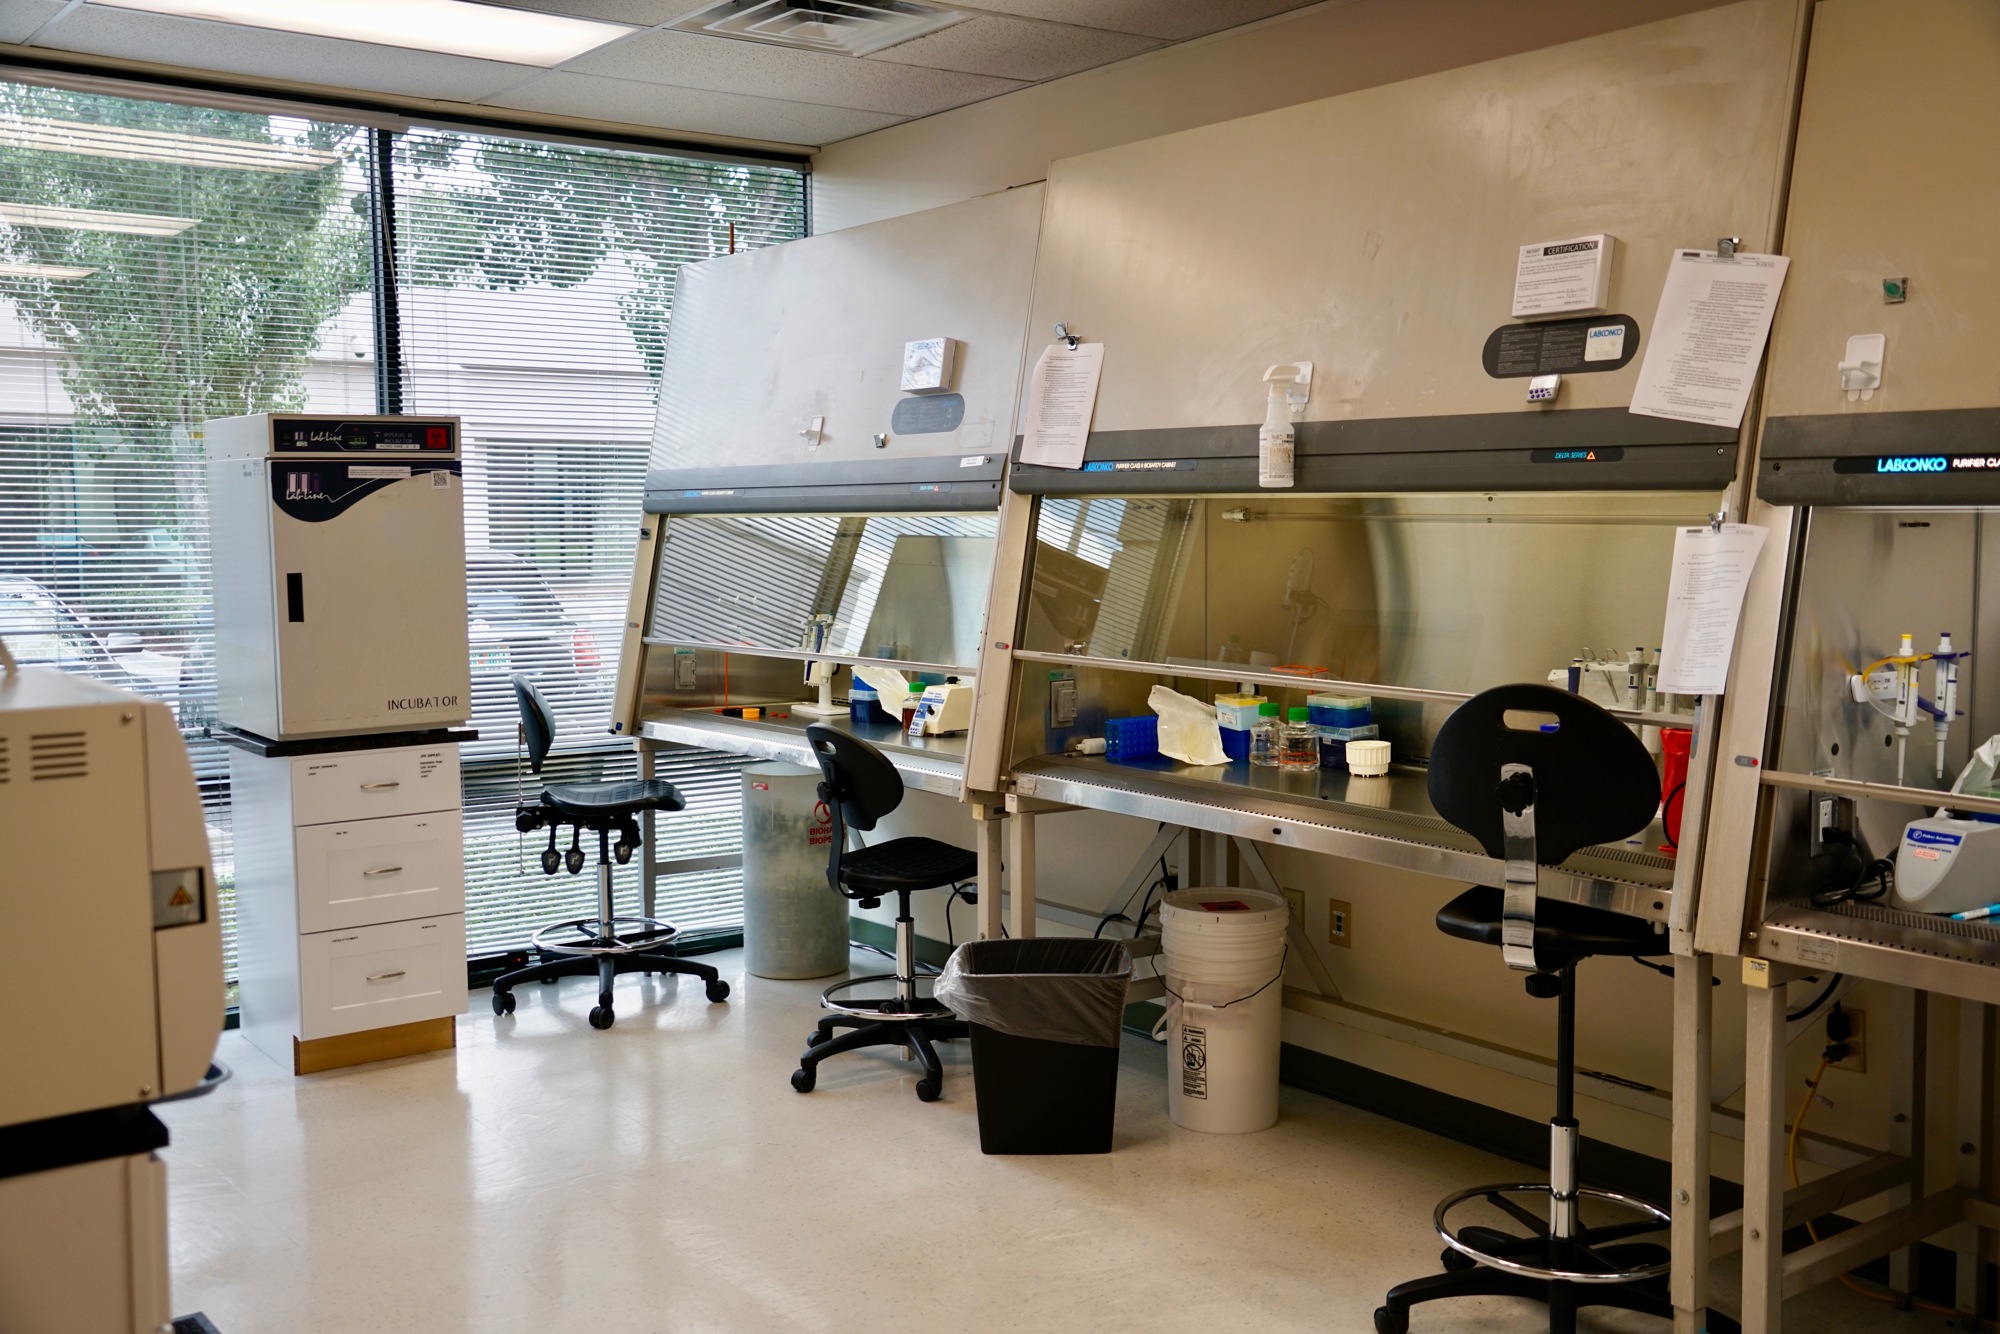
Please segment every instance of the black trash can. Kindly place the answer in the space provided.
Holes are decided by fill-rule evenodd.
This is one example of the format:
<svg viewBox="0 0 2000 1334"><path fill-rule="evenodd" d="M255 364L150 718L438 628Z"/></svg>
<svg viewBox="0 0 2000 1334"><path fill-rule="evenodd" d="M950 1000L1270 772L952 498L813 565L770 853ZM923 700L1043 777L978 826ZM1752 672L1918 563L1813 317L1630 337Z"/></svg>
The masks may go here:
<svg viewBox="0 0 2000 1334"><path fill-rule="evenodd" d="M1112 1146L1120 1039L1126 990L1132 971L1130 955L1118 940L1050 939L971 941L955 950L935 988L935 995L969 1023L981 1148L989 1155L1108 1153Z"/></svg>

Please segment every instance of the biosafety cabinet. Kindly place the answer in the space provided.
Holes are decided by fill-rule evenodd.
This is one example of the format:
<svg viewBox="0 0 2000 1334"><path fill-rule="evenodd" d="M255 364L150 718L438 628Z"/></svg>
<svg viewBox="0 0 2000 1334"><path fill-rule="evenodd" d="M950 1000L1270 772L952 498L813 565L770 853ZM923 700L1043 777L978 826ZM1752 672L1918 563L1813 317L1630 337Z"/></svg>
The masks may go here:
<svg viewBox="0 0 2000 1334"><path fill-rule="evenodd" d="M351 417L258 414L209 422L204 428L209 469L219 722L274 741L334 734L417 731L463 723L470 715L470 687L459 424L455 418Z"/></svg>
<svg viewBox="0 0 2000 1334"><path fill-rule="evenodd" d="M1773 248L1799 6L1751 2L1057 162L1050 173L1027 360L1032 366L1056 324L1103 349L1103 371L1080 467L1050 466L1020 451L1010 472L1026 565L1017 621L988 634L980 707L1004 714L1009 743L995 761L1022 799L1109 809L1242 837L1478 880L1495 872L1469 841L1430 811L1422 770L1436 729L1460 700L1499 683L1569 679L1659 745L1659 729L1696 726L1694 699L1663 699L1645 683L1661 638L1675 531L1723 511L1739 470L1739 429L1628 411L1673 255L1733 236L1748 253ZM1156 683L1201 700L1256 693L1282 708L1311 706L1314 696L1364 697L1397 762L1386 779L1151 761L1135 764L1087 751L1109 719L1144 716ZM1670 923L1685 885L1669 836L1658 826L1627 846L1592 850L1544 882L1550 891ZM1606 258L1578 300L1517 317L1531 273L1524 247L1569 248L1589 238ZM1294 394L1295 464L1290 486L1260 486L1258 450L1270 379L1280 369ZM1243 207L1282 180L1282 208ZM1698 811L1701 778L1683 796Z"/></svg>
<svg viewBox="0 0 2000 1334"><path fill-rule="evenodd" d="M665 747L694 746L812 766L803 729L821 720L878 744L910 788L957 799L965 790L968 751L978 742L971 706L990 606L1011 606L1021 561L1001 540L1006 452L1014 433L1020 369L1043 191L1039 184L689 267L682 272L667 354L611 730L637 739L645 766ZM861 673L891 672L913 687L909 717L885 711Z"/></svg>

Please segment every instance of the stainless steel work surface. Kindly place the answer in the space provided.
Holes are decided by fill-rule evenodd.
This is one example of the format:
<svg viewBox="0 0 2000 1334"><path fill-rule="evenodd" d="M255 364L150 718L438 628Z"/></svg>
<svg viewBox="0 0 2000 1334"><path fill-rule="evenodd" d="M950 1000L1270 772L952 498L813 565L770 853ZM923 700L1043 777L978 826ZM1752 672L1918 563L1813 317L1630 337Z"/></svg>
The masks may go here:
<svg viewBox="0 0 2000 1334"><path fill-rule="evenodd" d="M1486 855L1471 837L1437 816L1429 800L1423 769L1398 766L1386 777L1371 780L1327 769L1289 771L1236 764L1198 768L1163 759L1116 763L1100 757L1060 756L1029 761L1014 774L1018 795L1063 805L1103 810L1472 883L1501 884L1503 863ZM1664 923L1670 906L1674 861L1658 851L1665 837L1656 823L1628 844L1588 849L1542 875L1543 894Z"/></svg>
<svg viewBox="0 0 2000 1334"><path fill-rule="evenodd" d="M644 719L639 733L644 740L691 746L812 767L817 765L805 737L805 727L817 721L868 741L882 750L910 788L957 799L962 792L967 737L962 735L910 738L898 726L859 726L843 715L823 719L801 715L769 719L750 720L697 710L663 710Z"/></svg>

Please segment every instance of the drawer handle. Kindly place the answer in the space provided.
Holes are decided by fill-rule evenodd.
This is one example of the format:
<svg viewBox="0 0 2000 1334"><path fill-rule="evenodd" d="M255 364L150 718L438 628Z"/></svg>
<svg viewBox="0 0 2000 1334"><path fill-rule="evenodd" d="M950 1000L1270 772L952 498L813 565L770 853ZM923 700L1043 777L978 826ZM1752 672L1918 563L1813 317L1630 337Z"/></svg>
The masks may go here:
<svg viewBox="0 0 2000 1334"><path fill-rule="evenodd" d="M369 975L366 980L371 983L396 979L406 975L406 970L397 970L391 972Z"/></svg>
<svg viewBox="0 0 2000 1334"><path fill-rule="evenodd" d="M399 874L405 869L401 866L393 866L389 867L362 871L363 878L373 878Z"/></svg>
<svg viewBox="0 0 2000 1334"><path fill-rule="evenodd" d="M400 788L400 781L390 781L384 782L364 783L360 785L362 791L373 791Z"/></svg>

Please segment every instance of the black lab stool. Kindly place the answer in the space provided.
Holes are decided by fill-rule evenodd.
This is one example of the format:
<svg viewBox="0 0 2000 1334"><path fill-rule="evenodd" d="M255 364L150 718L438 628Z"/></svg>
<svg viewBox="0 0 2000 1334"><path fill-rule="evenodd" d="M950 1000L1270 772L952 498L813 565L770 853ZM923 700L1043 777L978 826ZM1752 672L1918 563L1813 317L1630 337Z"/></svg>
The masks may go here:
<svg viewBox="0 0 2000 1334"><path fill-rule="evenodd" d="M1537 896L1539 865L1557 865L1582 848L1620 841L1648 827L1660 802L1660 784L1648 752L1627 726L1580 696L1536 684L1491 689L1463 703L1445 722L1432 749L1428 786L1434 809L1505 865L1503 887L1471 887L1439 911L1436 924L1445 934L1500 947L1508 965L1525 972L1528 994L1557 1000L1556 1113L1552 1119L1549 1183L1484 1186L1448 1196L1434 1212L1446 1272L1393 1286L1374 1318L1378 1334L1406 1334L1412 1305L1475 1294L1518 1296L1546 1302L1551 1334L1574 1334L1579 1307L1617 1307L1672 1318L1666 1247L1640 1239L1668 1227L1668 1213L1646 1202L1578 1184L1579 1127L1574 1115L1575 968L1592 955L1650 956L1667 952L1665 936L1644 920ZM1521 1229L1453 1224L1455 1211L1482 1200ZM1585 1200L1616 1221L1586 1227L1578 1207ZM1733 1322L1711 1315L1711 1331L1735 1330Z"/></svg>

